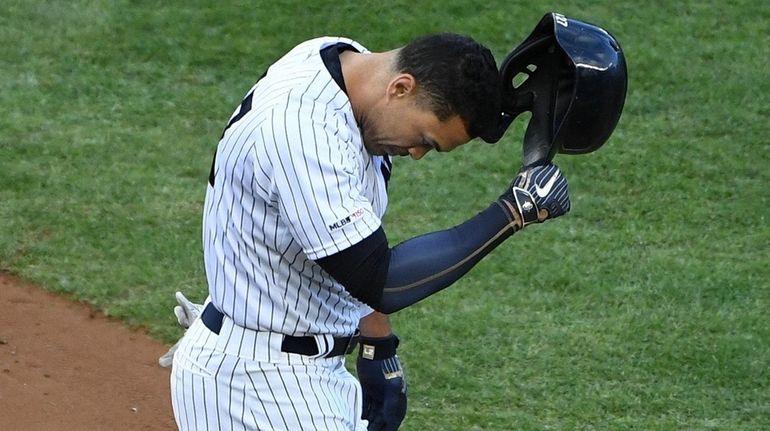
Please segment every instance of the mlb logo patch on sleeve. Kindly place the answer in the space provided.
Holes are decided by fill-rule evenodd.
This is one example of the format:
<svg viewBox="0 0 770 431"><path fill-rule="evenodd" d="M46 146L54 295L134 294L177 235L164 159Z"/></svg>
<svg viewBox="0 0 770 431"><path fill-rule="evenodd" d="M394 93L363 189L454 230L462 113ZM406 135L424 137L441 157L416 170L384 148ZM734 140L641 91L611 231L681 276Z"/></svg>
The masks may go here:
<svg viewBox="0 0 770 431"><path fill-rule="evenodd" d="M360 219L364 216L364 208L356 208L352 213L345 217L337 221L332 224L328 225L329 231L332 232L342 228L343 227Z"/></svg>

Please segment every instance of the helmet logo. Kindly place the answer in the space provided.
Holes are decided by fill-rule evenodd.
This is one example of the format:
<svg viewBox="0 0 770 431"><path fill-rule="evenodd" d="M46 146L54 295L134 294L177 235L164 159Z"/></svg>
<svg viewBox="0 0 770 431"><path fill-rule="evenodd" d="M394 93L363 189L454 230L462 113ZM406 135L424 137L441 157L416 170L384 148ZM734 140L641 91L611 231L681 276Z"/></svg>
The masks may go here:
<svg viewBox="0 0 770 431"><path fill-rule="evenodd" d="M563 15L558 13L553 13L553 16L556 23L564 27L568 27L568 22L567 18Z"/></svg>

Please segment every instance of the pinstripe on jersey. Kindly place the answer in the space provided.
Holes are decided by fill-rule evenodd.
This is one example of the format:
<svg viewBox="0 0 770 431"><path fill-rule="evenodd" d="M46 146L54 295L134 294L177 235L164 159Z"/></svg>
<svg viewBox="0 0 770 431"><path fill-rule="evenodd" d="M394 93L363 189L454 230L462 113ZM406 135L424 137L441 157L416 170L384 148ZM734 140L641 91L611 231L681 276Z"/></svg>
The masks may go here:
<svg viewBox="0 0 770 431"><path fill-rule="evenodd" d="M251 329L294 335L323 334L346 335L355 332L360 315L371 310L351 296L313 261L347 248L371 234L378 228L387 203L385 171L389 173L390 161L366 152L346 94L336 84L322 62L319 52L323 47L340 42L347 43L363 53L367 50L352 40L342 38L319 38L300 44L270 67L266 75L249 91L252 107L246 112L239 107L232 115L241 117L225 131L217 148L213 186L209 185L206 195L203 224L204 260L212 302L238 325Z"/></svg>

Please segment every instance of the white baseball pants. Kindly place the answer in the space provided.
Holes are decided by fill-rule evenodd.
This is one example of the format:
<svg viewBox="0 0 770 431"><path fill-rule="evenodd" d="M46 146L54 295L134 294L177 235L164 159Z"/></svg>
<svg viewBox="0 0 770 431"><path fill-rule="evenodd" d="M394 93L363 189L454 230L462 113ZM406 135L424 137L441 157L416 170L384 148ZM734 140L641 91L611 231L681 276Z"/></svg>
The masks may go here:
<svg viewBox="0 0 770 431"><path fill-rule="evenodd" d="M274 430L297 431L305 430L344 431L366 431L367 422L361 419L362 407L361 387L356 378L346 370L344 356L329 358L316 358L280 351L280 334L260 333L235 326L226 316L220 334L212 333L199 318L189 328L174 355L171 377L171 396L176 423L180 430Z"/></svg>

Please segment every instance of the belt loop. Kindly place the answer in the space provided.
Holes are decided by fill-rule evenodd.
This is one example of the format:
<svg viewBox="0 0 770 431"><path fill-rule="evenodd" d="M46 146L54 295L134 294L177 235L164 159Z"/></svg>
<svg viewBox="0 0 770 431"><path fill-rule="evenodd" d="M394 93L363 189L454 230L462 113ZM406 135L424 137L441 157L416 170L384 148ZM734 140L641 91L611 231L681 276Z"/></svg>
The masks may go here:
<svg viewBox="0 0 770 431"><path fill-rule="evenodd" d="M318 353L315 355L309 357L313 358L322 358L327 356L332 350L334 346L334 336L327 334L318 334L313 336L316 344Z"/></svg>

